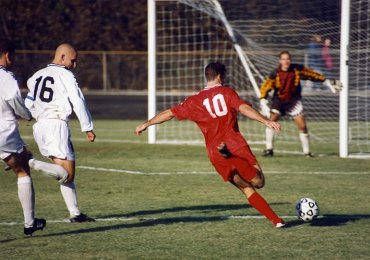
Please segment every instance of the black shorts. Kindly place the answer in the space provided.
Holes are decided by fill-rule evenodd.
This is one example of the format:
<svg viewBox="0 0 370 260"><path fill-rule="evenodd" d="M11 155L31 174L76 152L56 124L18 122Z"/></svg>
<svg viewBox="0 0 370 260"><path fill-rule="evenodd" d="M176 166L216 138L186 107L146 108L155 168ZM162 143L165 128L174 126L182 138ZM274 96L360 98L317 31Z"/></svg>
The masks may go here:
<svg viewBox="0 0 370 260"><path fill-rule="evenodd" d="M279 98L274 98L272 102L271 111L274 113L284 116L284 115L288 115L292 117L295 117L299 115L303 114L303 107L302 103L300 99L295 99L291 101L286 102L282 102Z"/></svg>

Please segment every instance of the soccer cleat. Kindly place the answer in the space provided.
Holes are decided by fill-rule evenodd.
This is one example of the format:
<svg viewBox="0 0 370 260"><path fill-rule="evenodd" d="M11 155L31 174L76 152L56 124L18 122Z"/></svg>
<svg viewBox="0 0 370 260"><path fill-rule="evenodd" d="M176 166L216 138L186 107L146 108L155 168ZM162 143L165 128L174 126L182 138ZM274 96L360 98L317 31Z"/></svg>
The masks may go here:
<svg viewBox="0 0 370 260"><path fill-rule="evenodd" d="M28 152L28 159L33 159L33 155L30 151L26 151Z"/></svg>
<svg viewBox="0 0 370 260"><path fill-rule="evenodd" d="M95 222L95 219L87 216L88 215L86 215L82 213L80 215L70 218L70 222L73 223L90 222Z"/></svg>
<svg viewBox="0 0 370 260"><path fill-rule="evenodd" d="M43 230L46 225L46 220L44 219L40 219L34 218L34 222L32 226L27 228L25 226L24 231L24 235L27 236L32 236L33 233L38 230Z"/></svg>
<svg viewBox="0 0 370 260"><path fill-rule="evenodd" d="M263 151L263 156L266 157L272 157L274 154L273 149L267 149Z"/></svg>
<svg viewBox="0 0 370 260"><path fill-rule="evenodd" d="M224 158L228 158L232 156L232 155L228 149L225 143L222 143L217 147L219 152Z"/></svg>
<svg viewBox="0 0 370 260"><path fill-rule="evenodd" d="M282 228L286 226L285 222L280 222L274 225L276 226L274 227L278 228Z"/></svg>
<svg viewBox="0 0 370 260"><path fill-rule="evenodd" d="M308 158L311 158L316 157L310 152L304 155Z"/></svg>

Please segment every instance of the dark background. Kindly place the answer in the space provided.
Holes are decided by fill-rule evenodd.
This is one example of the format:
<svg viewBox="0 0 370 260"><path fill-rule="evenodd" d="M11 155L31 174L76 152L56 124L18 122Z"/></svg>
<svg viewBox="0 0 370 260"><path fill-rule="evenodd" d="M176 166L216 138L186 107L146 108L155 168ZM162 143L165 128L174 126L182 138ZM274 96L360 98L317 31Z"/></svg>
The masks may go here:
<svg viewBox="0 0 370 260"><path fill-rule="evenodd" d="M0 0L1 15L0 20L0 35L13 39L17 45L18 49L37 50L53 50L62 42L70 42L80 50L109 50L146 51L147 45L147 0L36 0L32 1L26 0ZM276 17L293 17L297 19L314 18L324 21L340 22L340 0L329 0L315 1L299 0L295 1L279 0L226 0L221 2L227 17L229 12L241 12L252 19ZM232 10L238 2L238 10Z"/></svg>
<svg viewBox="0 0 370 260"><path fill-rule="evenodd" d="M147 0L74 0L70 1L62 0L38 0L34 1L20 0L0 0L0 35L13 40L19 50L14 70L22 88L26 87L26 80L33 73L51 61L54 49L62 42L69 42L79 50L78 66L75 73L81 88L84 90L88 105L95 118L142 119L147 118L147 98L145 94L147 78ZM254 19L279 17L314 18L324 21L332 21L340 24L340 0L327 0L319 1L321 5L313 5L314 1L258 0L230 0L221 2L227 16L231 14L242 13L244 17ZM135 54L109 53L107 57L109 64L110 77L108 93L95 94L91 90L101 90L102 82L99 73L102 56L98 54L84 54L83 51L128 51ZM116 90L120 91L126 89L142 91L141 95L122 95L122 93L110 94ZM122 74L124 79L115 77ZM270 41L267 37L263 41ZM234 9L237 3L238 9ZM29 53L35 50L35 54Z"/></svg>

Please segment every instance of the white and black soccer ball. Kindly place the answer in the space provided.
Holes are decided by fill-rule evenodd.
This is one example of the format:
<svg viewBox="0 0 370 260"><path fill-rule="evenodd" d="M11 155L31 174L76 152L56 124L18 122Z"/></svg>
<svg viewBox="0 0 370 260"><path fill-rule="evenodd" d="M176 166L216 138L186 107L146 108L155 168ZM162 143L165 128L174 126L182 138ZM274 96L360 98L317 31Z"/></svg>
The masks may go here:
<svg viewBox="0 0 370 260"><path fill-rule="evenodd" d="M319 207L316 201L310 198L303 198L299 199L296 205L296 213L299 219L300 219L306 222L311 221L319 216Z"/></svg>

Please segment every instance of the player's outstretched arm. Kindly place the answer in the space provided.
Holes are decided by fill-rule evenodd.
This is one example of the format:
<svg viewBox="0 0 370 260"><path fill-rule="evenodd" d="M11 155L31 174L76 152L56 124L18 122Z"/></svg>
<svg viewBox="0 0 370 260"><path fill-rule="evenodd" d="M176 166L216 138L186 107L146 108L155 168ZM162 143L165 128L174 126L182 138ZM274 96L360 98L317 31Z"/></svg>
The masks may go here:
<svg viewBox="0 0 370 260"><path fill-rule="evenodd" d="M270 120L261 114L259 112L249 105L245 104L243 104L239 106L239 110L241 114L251 119L259 122L264 124L268 127L279 133L281 131L281 127L279 123L274 121Z"/></svg>
<svg viewBox="0 0 370 260"><path fill-rule="evenodd" d="M168 109L164 111L163 111L148 121L136 127L135 134L139 136L144 131L151 125L160 124L167 121L171 120L174 116L174 115L171 110L172 109Z"/></svg>
<svg viewBox="0 0 370 260"><path fill-rule="evenodd" d="M323 85L327 86L332 92L332 93L336 93L341 91L342 89L342 82L341 84L340 80L334 79L326 79L323 83Z"/></svg>
<svg viewBox="0 0 370 260"><path fill-rule="evenodd" d="M9 100L6 101L13 109L15 113L16 114L21 117L29 121L32 120L32 116L30 111L29 110L25 105L23 100L20 95L18 95L13 98Z"/></svg>

